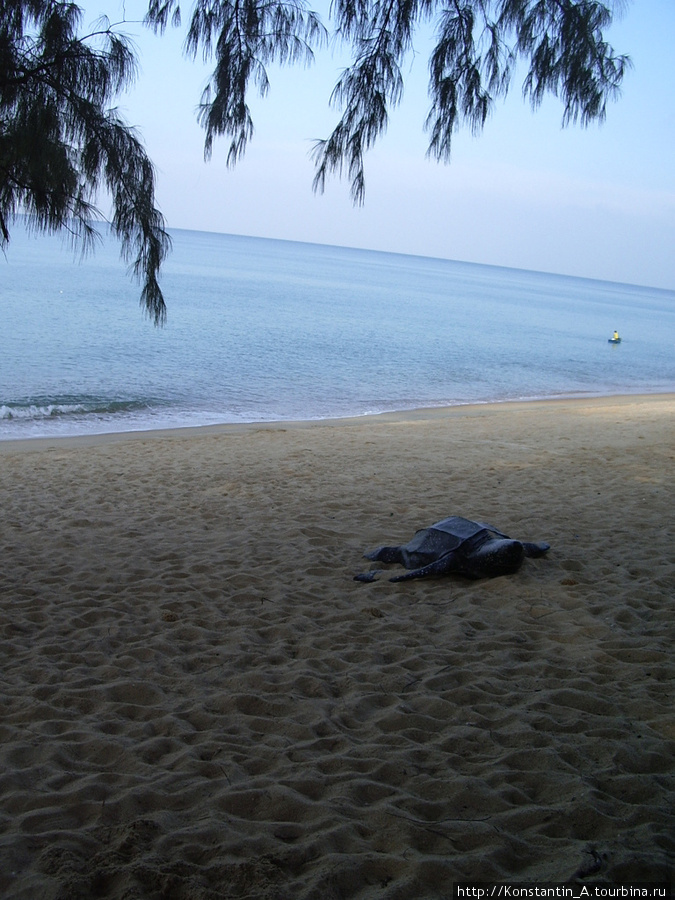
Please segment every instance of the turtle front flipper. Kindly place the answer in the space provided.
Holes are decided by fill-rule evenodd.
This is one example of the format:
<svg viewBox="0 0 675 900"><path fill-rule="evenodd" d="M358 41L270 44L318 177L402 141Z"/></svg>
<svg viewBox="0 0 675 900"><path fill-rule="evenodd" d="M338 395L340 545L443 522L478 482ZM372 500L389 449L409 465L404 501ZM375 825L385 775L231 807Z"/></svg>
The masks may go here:
<svg viewBox="0 0 675 900"><path fill-rule="evenodd" d="M458 571L458 554L454 551L450 551L429 564L407 572L401 575L390 578L390 582L400 582L423 577L443 575Z"/></svg>

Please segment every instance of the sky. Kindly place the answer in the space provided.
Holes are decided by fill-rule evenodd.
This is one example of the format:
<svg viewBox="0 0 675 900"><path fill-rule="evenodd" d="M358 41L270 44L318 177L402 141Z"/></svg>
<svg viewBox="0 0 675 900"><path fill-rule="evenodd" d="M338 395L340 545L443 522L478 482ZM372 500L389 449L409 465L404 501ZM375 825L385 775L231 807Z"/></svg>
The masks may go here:
<svg viewBox="0 0 675 900"><path fill-rule="evenodd" d="M562 128L562 105L553 97L534 113L522 97L521 83L515 80L506 102L498 102L481 135L474 137L468 129L455 135L451 163L442 165L425 157L428 139L422 127L428 111L427 78L428 42L421 36L407 70L404 100L392 114L386 135L366 157L366 205L353 207L347 180L331 179L323 195L312 192L313 165L309 154L315 139L327 137L340 116L328 99L347 57L327 49L319 53L312 67L269 68L271 87L265 99L250 96L255 132L244 159L233 169L226 166L228 139L216 140L210 162L203 159L204 134L196 120L196 109L210 69L201 62L186 59L182 52L183 30L170 30L162 37L132 23L147 7L141 0L97 0L84 8L86 23L104 11L112 21L127 19L122 30L134 38L141 66L137 83L117 103L122 115L139 130L157 170L157 201L170 227L313 242L428 256L675 289L675 54L675 2L671 0L632 0L606 34L611 45L633 59L619 101L609 103L605 124Z"/></svg>

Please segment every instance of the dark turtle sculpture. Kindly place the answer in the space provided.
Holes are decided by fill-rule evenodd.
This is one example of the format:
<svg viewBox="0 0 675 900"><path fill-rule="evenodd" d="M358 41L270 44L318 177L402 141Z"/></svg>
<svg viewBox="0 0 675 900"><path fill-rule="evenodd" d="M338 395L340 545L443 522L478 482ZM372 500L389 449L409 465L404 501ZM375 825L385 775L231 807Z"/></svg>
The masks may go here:
<svg viewBox="0 0 675 900"><path fill-rule="evenodd" d="M474 579L499 576L514 573L519 569L525 557L539 557L549 550L550 544L526 542L511 539L492 525L471 521L462 517L452 516L417 532L409 543L394 547L382 547L363 555L370 560L388 563L398 563L413 571L391 578L392 583L432 575L458 574ZM380 570L373 571L355 576L355 580L373 581Z"/></svg>

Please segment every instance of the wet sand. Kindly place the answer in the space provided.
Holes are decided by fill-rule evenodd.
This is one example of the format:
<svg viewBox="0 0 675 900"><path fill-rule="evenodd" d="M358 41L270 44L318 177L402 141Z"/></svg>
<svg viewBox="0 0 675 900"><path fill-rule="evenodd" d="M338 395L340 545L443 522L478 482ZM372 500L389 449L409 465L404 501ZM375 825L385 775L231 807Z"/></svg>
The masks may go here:
<svg viewBox="0 0 675 900"><path fill-rule="evenodd" d="M675 866L675 724L673 640L675 633L675 396L657 395L427 410L336 422L239 426L0 444L0 653L0 895L6 898L143 898L295 900L448 898L456 880L623 882L672 880ZM391 584L385 576L367 585L352 578L370 567L363 550L408 540L416 529L452 514L489 521L516 538L551 542L547 557L525 561L518 574L487 581L447 578Z"/></svg>

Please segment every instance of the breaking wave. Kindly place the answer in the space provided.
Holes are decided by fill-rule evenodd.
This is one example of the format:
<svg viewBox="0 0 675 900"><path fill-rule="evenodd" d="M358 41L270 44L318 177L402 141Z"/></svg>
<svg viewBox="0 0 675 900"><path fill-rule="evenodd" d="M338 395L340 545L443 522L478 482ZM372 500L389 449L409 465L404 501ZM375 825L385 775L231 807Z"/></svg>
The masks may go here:
<svg viewBox="0 0 675 900"><path fill-rule="evenodd" d="M0 402L0 420L34 420L51 419L61 417L94 415L106 417L112 415L129 413L149 408L150 404L146 401L135 400L123 401L94 397L60 397L56 398L32 398L25 400Z"/></svg>

